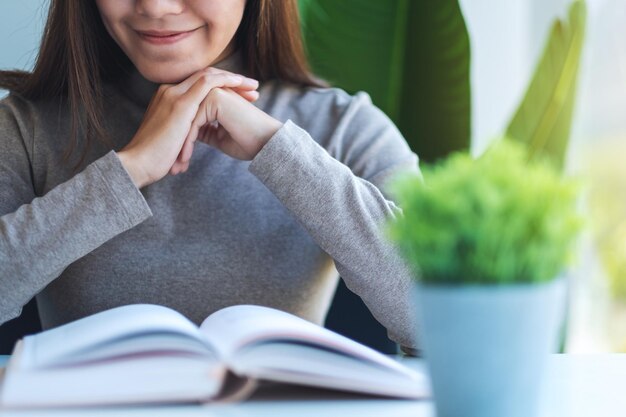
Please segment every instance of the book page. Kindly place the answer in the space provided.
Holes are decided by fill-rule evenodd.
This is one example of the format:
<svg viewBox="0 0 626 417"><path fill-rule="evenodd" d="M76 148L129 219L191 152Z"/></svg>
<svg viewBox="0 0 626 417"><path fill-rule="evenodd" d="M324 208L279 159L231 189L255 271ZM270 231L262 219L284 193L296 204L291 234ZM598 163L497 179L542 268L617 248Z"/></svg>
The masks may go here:
<svg viewBox="0 0 626 417"><path fill-rule="evenodd" d="M20 365L21 369L40 368L102 358L111 354L105 349L110 348L117 354L124 354L123 349L127 349L126 353L138 353L150 348L160 350L188 350L195 353L205 351L210 355L211 349L195 325L179 313L166 307L144 304L122 306L96 314L38 334L24 338L24 350ZM160 344L140 342L144 336L148 342L151 337L157 341L157 335L161 336ZM134 338L134 344L128 341ZM169 336L169 341L162 340Z"/></svg>
<svg viewBox="0 0 626 417"><path fill-rule="evenodd" d="M236 362L236 353L239 349L261 343L292 340L296 342L304 342L328 348L390 370L413 377L413 373L390 358L356 342L291 314L270 308L252 305L239 305L225 308L210 315L202 324L200 328L211 344L217 348L221 357L231 362Z"/></svg>
<svg viewBox="0 0 626 417"><path fill-rule="evenodd" d="M203 360L198 357L143 357L109 363L93 364L87 367L74 367L50 369L24 370L20 372L7 371L5 384L0 392L0 409L4 407L18 408L84 406L123 404L137 404L200 401L209 401L217 396L222 387L222 383L226 370L220 363ZM90 415L102 410L93 410L84 414Z"/></svg>
<svg viewBox="0 0 626 417"><path fill-rule="evenodd" d="M335 352L304 344L278 342L256 345L249 349L240 350L236 361L232 366L235 372L255 378L288 383L351 391L363 393L406 398L428 398L431 394L430 382L426 374L416 372L411 376L389 371L389 369L376 366L352 356L340 355Z"/></svg>

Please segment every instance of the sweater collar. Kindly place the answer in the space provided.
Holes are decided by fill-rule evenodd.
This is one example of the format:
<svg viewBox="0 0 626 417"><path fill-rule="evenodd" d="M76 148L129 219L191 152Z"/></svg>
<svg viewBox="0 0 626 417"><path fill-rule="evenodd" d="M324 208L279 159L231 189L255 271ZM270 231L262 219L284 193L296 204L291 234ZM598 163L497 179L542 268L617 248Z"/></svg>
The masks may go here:
<svg viewBox="0 0 626 417"><path fill-rule="evenodd" d="M134 66L131 72L120 80L120 86L122 93L141 106L147 108L150 101L159 86L159 84L150 81L143 77ZM244 75L247 75L244 69L243 61L241 52L237 50L222 60L212 65L213 67Z"/></svg>

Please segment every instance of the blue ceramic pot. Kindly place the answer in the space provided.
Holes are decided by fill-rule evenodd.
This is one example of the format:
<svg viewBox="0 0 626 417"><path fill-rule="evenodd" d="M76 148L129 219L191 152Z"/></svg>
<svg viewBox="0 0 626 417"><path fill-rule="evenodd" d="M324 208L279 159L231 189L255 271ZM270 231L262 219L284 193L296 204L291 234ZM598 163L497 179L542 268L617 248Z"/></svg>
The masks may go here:
<svg viewBox="0 0 626 417"><path fill-rule="evenodd" d="M538 415L543 387L543 376L549 355L557 350L559 330L564 316L566 279L560 278L548 283L536 284L447 286L440 285L416 284L415 290L419 337L430 372L438 417L533 417Z"/></svg>

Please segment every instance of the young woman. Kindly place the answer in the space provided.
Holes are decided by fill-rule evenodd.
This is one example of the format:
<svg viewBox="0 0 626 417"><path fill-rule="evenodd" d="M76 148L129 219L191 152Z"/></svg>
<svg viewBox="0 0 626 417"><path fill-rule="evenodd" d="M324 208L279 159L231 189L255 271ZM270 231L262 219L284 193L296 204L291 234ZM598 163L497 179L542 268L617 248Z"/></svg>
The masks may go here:
<svg viewBox="0 0 626 417"><path fill-rule="evenodd" d="M33 73L0 72L0 86L12 91L0 106L0 323L19 315L23 305L36 295L44 329L129 302L170 305L197 323L226 305L248 303L272 306L322 324L340 275L388 330L391 338L407 348L416 347L410 302L410 272L380 229L383 220L402 213L386 193L384 182L399 169L418 171L417 158L390 120L362 93L352 96L338 89L326 88L309 73L303 52L295 0L52 0L40 52Z"/></svg>

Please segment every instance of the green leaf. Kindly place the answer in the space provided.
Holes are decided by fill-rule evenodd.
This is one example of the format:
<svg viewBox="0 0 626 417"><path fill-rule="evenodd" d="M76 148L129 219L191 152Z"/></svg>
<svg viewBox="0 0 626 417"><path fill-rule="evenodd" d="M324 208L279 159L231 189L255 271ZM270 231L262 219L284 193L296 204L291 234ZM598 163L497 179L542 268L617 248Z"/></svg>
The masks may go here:
<svg viewBox="0 0 626 417"><path fill-rule="evenodd" d="M454 151L469 149L471 138L470 42L468 32L458 0L418 0L411 3L408 31L408 40L406 44L406 58L401 109L398 126L422 161L432 162Z"/></svg>
<svg viewBox="0 0 626 417"><path fill-rule="evenodd" d="M430 161L456 150L469 148L470 133L469 40L458 0L419 1L411 0L299 0L304 37L309 59L314 71L334 85L352 93L362 90L369 93L374 103L379 107L396 123L414 151L425 161Z"/></svg>
<svg viewBox="0 0 626 417"><path fill-rule="evenodd" d="M567 23L556 19L543 54L537 66L531 82L525 95L507 130L508 136L527 144L531 157L542 154L550 157L562 167L567 150L574 103L576 86L584 37L586 14L585 2L577 0L571 4Z"/></svg>
<svg viewBox="0 0 626 417"><path fill-rule="evenodd" d="M310 63L316 73L333 84L351 93L361 90L367 91L377 106L393 119L397 120L400 93L402 82L408 5L411 0L299 0L304 39Z"/></svg>

